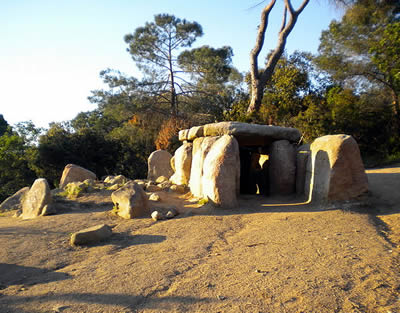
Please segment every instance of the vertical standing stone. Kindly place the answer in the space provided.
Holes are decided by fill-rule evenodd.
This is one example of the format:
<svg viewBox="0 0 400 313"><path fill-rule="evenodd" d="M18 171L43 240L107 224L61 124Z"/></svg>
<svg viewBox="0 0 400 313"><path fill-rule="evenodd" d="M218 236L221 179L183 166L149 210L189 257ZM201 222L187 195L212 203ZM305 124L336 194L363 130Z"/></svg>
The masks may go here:
<svg viewBox="0 0 400 313"><path fill-rule="evenodd" d="M164 150L157 150L153 152L149 155L148 162L148 179L151 180L155 181L158 177L163 176L167 177L168 179L173 175L173 171L171 167L170 161L172 157L170 153L168 151Z"/></svg>
<svg viewBox="0 0 400 313"><path fill-rule="evenodd" d="M269 174L270 190L271 194L275 194L286 195L291 194L295 192L296 174L296 158L295 149L289 141L285 140L280 140L272 143L271 147L269 167Z"/></svg>
<svg viewBox="0 0 400 313"><path fill-rule="evenodd" d="M216 142L219 137L202 137L200 138L196 138L193 143L193 150L192 154L193 154L191 170L191 174L189 182L190 192L196 197L203 197L202 182L203 171L203 167L204 161L213 144Z"/></svg>
<svg viewBox="0 0 400 313"><path fill-rule="evenodd" d="M52 203L52 198L50 189L47 180L43 178L38 178L40 179L36 179L32 186L26 195L22 205L22 219L31 219L37 217L41 215L44 207L47 205Z"/></svg>
<svg viewBox="0 0 400 313"><path fill-rule="evenodd" d="M357 197L368 190L368 180L360 154L359 147L353 137L341 134L343 135L330 135L317 138L311 145L311 160L310 164L311 168L311 178L309 196L309 201L329 201L346 200Z"/></svg>
<svg viewBox="0 0 400 313"><path fill-rule="evenodd" d="M204 161L202 181L203 197L207 197L216 204L223 208L235 208L238 204L237 199L237 195L239 188L238 184L240 183L240 167L239 146L237 141L233 136L225 135L221 137L213 144Z"/></svg>
<svg viewBox="0 0 400 313"><path fill-rule="evenodd" d="M174 155L175 165L174 163L175 172L170 179L171 182L177 185L188 185L190 177L191 166L192 162L192 147L193 147L192 143L185 143L177 149Z"/></svg>

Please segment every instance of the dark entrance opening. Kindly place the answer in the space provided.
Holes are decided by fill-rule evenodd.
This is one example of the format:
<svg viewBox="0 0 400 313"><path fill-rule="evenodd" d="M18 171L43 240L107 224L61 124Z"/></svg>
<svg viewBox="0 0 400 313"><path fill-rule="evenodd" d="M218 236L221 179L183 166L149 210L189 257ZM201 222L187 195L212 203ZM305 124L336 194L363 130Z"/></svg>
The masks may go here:
<svg viewBox="0 0 400 313"><path fill-rule="evenodd" d="M254 146L239 146L240 160L240 194L254 194L269 195L269 186L268 163L269 165L268 156L268 150L263 148Z"/></svg>

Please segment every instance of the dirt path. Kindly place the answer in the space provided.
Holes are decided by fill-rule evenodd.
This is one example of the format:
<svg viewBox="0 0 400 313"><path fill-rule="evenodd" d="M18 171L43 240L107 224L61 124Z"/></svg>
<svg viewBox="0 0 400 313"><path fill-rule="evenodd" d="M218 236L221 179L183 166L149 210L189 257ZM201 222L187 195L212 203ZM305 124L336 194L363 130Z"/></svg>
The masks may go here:
<svg viewBox="0 0 400 313"><path fill-rule="evenodd" d="M207 211L200 215L181 215L177 218L156 223L149 219L122 220L106 213L112 206L106 195L88 195L76 203L67 203L62 214L24 221L6 216L0 219L0 312L66 312L247 312L369 312L400 313L399 233L400 168L368 171L371 192L370 203L352 208L348 204L340 208L325 207L321 208L299 203L294 200L289 204L283 204L277 199L251 197L241 198L241 209L233 211ZM92 247L74 248L69 246L69 233L101 223L114 224L114 235L110 241ZM183 199L175 199L174 205L183 212L192 205ZM169 200L165 207L172 205Z"/></svg>

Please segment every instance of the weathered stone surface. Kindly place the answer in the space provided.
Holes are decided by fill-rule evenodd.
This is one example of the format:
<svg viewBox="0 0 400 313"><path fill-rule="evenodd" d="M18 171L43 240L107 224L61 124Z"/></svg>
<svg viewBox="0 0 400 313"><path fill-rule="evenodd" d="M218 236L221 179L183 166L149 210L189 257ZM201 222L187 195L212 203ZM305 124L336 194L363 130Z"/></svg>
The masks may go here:
<svg viewBox="0 0 400 313"><path fill-rule="evenodd" d="M296 194L300 196L306 194L306 180L308 185L309 183L309 179L307 176L307 168L311 153L309 144L308 144L300 146L297 150L296 155Z"/></svg>
<svg viewBox="0 0 400 313"><path fill-rule="evenodd" d="M76 165L72 164L69 164L65 166L60 182L60 188L64 188L68 183L75 182L82 182L87 179L91 179L95 180L96 178L96 174L86 169Z"/></svg>
<svg viewBox="0 0 400 313"><path fill-rule="evenodd" d="M191 173L189 183L190 190L193 195L200 198L203 197L202 184L203 167L204 161L213 144L216 142L219 137L202 137L200 138L196 138L193 143Z"/></svg>
<svg viewBox="0 0 400 313"><path fill-rule="evenodd" d="M173 171L170 164L170 161L172 157L170 153L168 151L162 150L157 150L153 152L149 155L148 162L148 179L151 180L155 181L158 177L163 176L167 177L168 179L173 175Z"/></svg>
<svg viewBox="0 0 400 313"><path fill-rule="evenodd" d="M118 215L126 219L130 219L148 214L150 213L148 207L148 203L147 196L142 187L137 184L133 182L128 182L128 183L116 191L111 194L111 198L116 208L116 211Z"/></svg>
<svg viewBox="0 0 400 313"><path fill-rule="evenodd" d="M4 200L0 205L0 212L5 211L22 209L22 203L24 198L27 194L30 188L28 187L24 187L16 192L16 193Z"/></svg>
<svg viewBox="0 0 400 313"><path fill-rule="evenodd" d="M197 138L201 137L229 135L233 135L240 143L244 143L256 145L263 145L276 140L287 140L291 142L295 142L299 141L301 134L299 130L294 128L274 126L270 125L261 125L236 122L219 122L221 123L205 124L207 125L193 127L188 130L183 130L179 132L179 140L182 141L187 140L192 141Z"/></svg>
<svg viewBox="0 0 400 313"><path fill-rule="evenodd" d="M114 184L122 185L129 181L128 180L125 176L121 175L116 175L118 176L107 176L104 180L104 182L111 185L116 185Z"/></svg>
<svg viewBox="0 0 400 313"><path fill-rule="evenodd" d="M164 176L161 176L159 177L155 180L156 185L157 184L158 184L166 182L169 180L168 178Z"/></svg>
<svg viewBox="0 0 400 313"><path fill-rule="evenodd" d="M213 144L204 161L202 180L203 197L207 197L214 203L223 208L232 208L238 206L237 198L237 194L239 190L240 166L239 147L237 140L232 136L224 135Z"/></svg>
<svg viewBox="0 0 400 313"><path fill-rule="evenodd" d="M110 226L103 224L92 227L76 232L71 235L70 244L74 246L75 245L81 245L92 244L108 239L112 234L112 229Z"/></svg>
<svg viewBox="0 0 400 313"><path fill-rule="evenodd" d="M161 197L157 194L156 193L152 193L151 195L150 193L149 200L152 201L157 202L161 201Z"/></svg>
<svg viewBox="0 0 400 313"><path fill-rule="evenodd" d="M185 185L173 185L168 189L172 192L176 192L182 194L186 192L187 191L187 187L186 189Z"/></svg>
<svg viewBox="0 0 400 313"><path fill-rule="evenodd" d="M164 215L161 212L157 211L153 211L151 214L151 218L155 221L161 220L165 219Z"/></svg>
<svg viewBox="0 0 400 313"><path fill-rule="evenodd" d="M269 158L269 167L268 174L269 172L270 193L273 194L287 195L295 192L296 176L296 154L294 146L290 142L286 140L280 140L272 143Z"/></svg>
<svg viewBox="0 0 400 313"><path fill-rule="evenodd" d="M309 200L314 201L329 201L346 200L354 198L360 195L368 190L368 181L360 154L359 148L354 138L348 135L340 134L342 135L329 135L318 138L310 145L311 153L311 159L310 166L311 178L309 196Z"/></svg>
<svg viewBox="0 0 400 313"><path fill-rule="evenodd" d="M175 173L171 176L170 181L175 184L180 185L186 185L189 183L190 175L192 160L192 150L193 146L192 143L185 143L175 151L174 157L175 163L174 169L175 167Z"/></svg>
<svg viewBox="0 0 400 313"><path fill-rule="evenodd" d="M23 202L22 207L22 219L29 219L34 218L40 216L45 205L52 203L52 198L50 189L47 180L43 178L40 178L35 180L35 181L26 195Z"/></svg>
<svg viewBox="0 0 400 313"><path fill-rule="evenodd" d="M159 191L162 189L159 186L151 184L152 183L147 183L146 186L145 190L148 192L154 192Z"/></svg>

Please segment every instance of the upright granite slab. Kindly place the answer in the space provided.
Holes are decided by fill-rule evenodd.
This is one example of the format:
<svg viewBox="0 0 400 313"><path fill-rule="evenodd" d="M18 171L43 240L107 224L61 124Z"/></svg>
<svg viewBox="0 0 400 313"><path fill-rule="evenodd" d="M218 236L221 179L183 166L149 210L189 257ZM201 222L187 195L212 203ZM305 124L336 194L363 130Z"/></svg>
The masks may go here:
<svg viewBox="0 0 400 313"><path fill-rule="evenodd" d="M23 202L22 207L22 219L31 219L40 216L45 206L52 203L52 198L50 189L47 180L43 178L38 178L40 179L36 179L32 186L26 195Z"/></svg>

